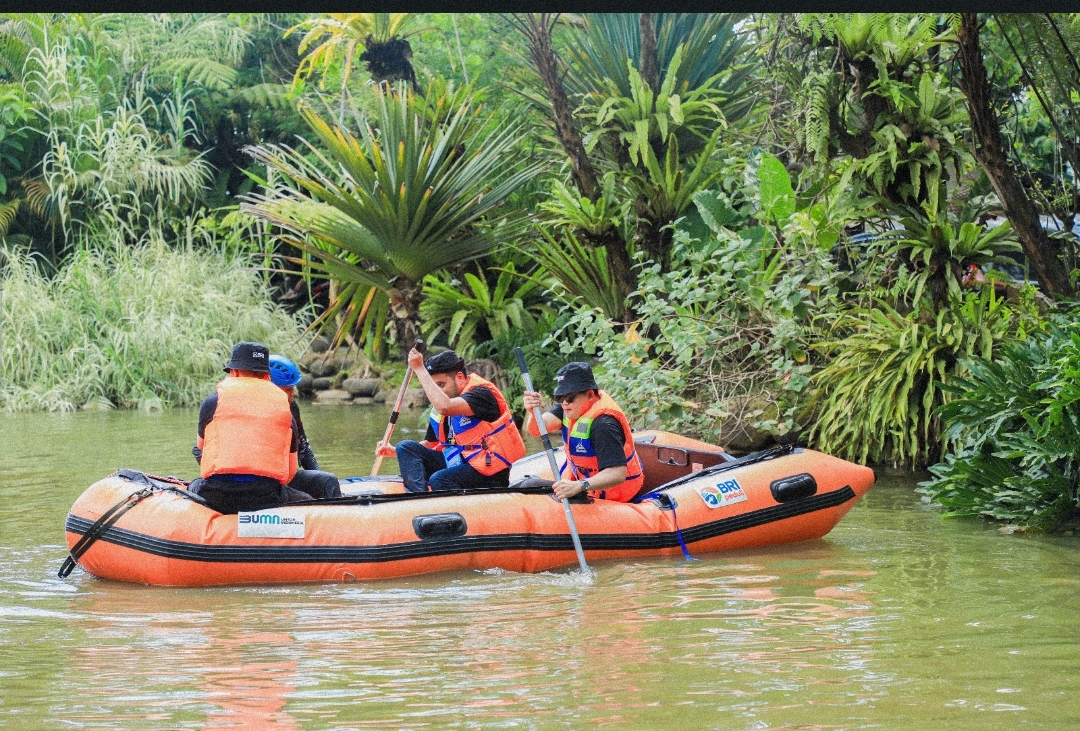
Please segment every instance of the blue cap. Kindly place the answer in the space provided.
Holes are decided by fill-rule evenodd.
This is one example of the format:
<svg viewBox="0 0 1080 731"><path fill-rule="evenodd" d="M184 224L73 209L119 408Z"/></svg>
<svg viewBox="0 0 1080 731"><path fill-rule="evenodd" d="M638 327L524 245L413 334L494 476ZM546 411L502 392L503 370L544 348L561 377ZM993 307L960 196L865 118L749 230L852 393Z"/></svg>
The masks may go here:
<svg viewBox="0 0 1080 731"><path fill-rule="evenodd" d="M282 355L272 354L269 359L269 368L272 382L279 387L285 387L294 386L300 382L301 378L301 374L298 367L293 361Z"/></svg>

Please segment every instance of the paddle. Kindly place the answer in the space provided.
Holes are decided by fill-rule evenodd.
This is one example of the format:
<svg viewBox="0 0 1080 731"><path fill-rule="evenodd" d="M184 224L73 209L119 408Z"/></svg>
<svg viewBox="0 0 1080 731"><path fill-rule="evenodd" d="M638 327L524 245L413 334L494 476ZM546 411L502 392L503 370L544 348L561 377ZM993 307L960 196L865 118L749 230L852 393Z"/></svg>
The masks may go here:
<svg viewBox="0 0 1080 731"><path fill-rule="evenodd" d="M558 481L559 471L541 409L536 406L533 416L542 439L554 479ZM561 499L573 543L582 571L587 573L588 569L576 526L569 503L565 497ZM514 350L522 374L526 391L533 392L534 389L522 349L517 346Z"/></svg>
<svg viewBox="0 0 1080 731"><path fill-rule="evenodd" d="M407 371L397 397L397 399L382 441L388 444L394 430L399 415L402 408L405 395L413 374L411 366ZM383 457L377 454L371 471L370 476L376 476L380 468ZM417 339L414 344L414 348L422 353L425 351L425 344L421 339Z"/></svg>

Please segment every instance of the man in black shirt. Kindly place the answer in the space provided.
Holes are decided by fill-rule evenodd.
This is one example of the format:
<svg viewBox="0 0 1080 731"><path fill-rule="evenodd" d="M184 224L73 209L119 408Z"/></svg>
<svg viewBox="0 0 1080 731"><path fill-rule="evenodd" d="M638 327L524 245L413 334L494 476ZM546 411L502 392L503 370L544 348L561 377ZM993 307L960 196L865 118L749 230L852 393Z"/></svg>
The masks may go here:
<svg viewBox="0 0 1080 731"><path fill-rule="evenodd" d="M464 360L451 350L432 356L425 364L422 354L414 348L409 354L409 362L433 407L424 443L405 439L394 448L380 440L376 453L383 457L397 456L406 491L447 490L508 486L510 464L524 455L525 448L502 394L492 383L466 371Z"/></svg>
<svg viewBox="0 0 1080 731"><path fill-rule="evenodd" d="M561 368L556 375L557 383L554 393L557 404L543 415L545 430L550 432L562 429L567 466L553 486L554 494L562 500L591 490L598 498L624 502L634 499L644 483L642 465L636 453L629 423L621 408L598 386L588 364L574 361ZM542 407L542 396L536 392L525 392L524 399L527 415L525 426L533 436L539 436L540 432L532 417L535 410Z"/></svg>
<svg viewBox="0 0 1080 731"><path fill-rule="evenodd" d="M293 479L289 483L289 487L309 494L317 499L341 498L340 483L335 474L320 469L319 464L308 439L301 419L299 407L296 398L295 388L301 379L300 370L292 360L282 355L272 354L269 359L269 366L272 382L284 391L288 398L298 442L298 469Z"/></svg>

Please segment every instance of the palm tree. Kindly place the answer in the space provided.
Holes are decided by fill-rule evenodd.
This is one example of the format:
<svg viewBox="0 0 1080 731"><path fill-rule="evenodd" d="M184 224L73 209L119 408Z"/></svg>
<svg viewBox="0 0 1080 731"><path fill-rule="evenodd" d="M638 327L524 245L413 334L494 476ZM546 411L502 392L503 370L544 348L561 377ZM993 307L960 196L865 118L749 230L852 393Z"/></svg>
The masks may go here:
<svg viewBox="0 0 1080 731"><path fill-rule="evenodd" d="M666 270L672 265L673 231L671 224L690 208L693 194L711 185L719 171L711 156L732 125L749 117L755 103L750 53L736 27L742 16L727 14L592 14L562 17L571 30L563 35L567 60L556 54L553 32L560 17L546 14L515 14L505 18L525 40L529 57L524 66L541 82L542 94L526 76L526 96L544 111L569 164L570 174L580 196L556 194L545 208L553 214L551 223L591 219L589 211L620 210L633 221L628 234L606 219L569 227L572 239L560 237L567 253L584 244L597 251L591 266L608 273L616 292L608 292L593 304L610 303L612 293L626 299L638 286L632 258L635 249ZM582 290L577 276L563 283L569 291ZM615 177L616 185L602 184L609 174Z"/></svg>
<svg viewBox="0 0 1080 731"><path fill-rule="evenodd" d="M304 152L284 145L248 146L245 151L296 186L276 185L261 195L249 196L241 209L286 229L278 238L314 258L308 264L318 273L343 285L323 317L324 326L335 315L343 315L336 338L341 340L347 327L355 328L383 303L396 321L397 343L410 343L416 334L421 281L425 275L474 258L517 233L524 218L516 215L495 224L494 215L509 194L537 173L539 166L511 153L522 134L520 126L493 127L474 104L467 89L457 93L431 94L432 102L414 96L405 82L392 87L374 87L374 119L362 119L358 136L327 123L308 107L301 112L317 138L314 143L304 140Z"/></svg>

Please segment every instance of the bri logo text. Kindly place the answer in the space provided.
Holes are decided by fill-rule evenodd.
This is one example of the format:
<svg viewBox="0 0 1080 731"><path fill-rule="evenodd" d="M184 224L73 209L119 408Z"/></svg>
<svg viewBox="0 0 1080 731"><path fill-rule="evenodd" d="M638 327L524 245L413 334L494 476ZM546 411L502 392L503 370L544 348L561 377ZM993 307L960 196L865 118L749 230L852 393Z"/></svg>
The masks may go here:
<svg viewBox="0 0 1080 731"><path fill-rule="evenodd" d="M707 506L713 509L748 500L746 493L735 478L718 483L714 486L703 486L698 488L698 493Z"/></svg>

